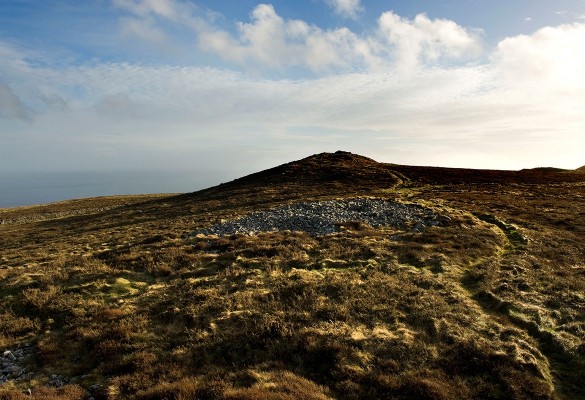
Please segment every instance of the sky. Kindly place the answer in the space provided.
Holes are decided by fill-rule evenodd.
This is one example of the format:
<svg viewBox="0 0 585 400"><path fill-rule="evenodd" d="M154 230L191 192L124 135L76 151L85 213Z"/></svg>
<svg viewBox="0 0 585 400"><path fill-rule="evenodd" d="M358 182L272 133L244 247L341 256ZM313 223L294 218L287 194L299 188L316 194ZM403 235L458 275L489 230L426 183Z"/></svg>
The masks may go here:
<svg viewBox="0 0 585 400"><path fill-rule="evenodd" d="M585 163L585 0L276 0L264 3L252 0L0 0L0 174L60 172L134 172L155 171L197 176L207 183L217 183L319 152L345 150L390 163L476 168L516 169L546 166L575 169Z"/></svg>

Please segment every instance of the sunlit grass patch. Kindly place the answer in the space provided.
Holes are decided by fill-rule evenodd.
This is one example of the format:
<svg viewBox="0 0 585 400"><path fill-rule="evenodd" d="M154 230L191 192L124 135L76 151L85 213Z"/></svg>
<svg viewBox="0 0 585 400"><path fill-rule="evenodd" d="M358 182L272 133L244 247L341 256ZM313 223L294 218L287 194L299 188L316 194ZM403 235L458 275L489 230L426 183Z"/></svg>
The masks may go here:
<svg viewBox="0 0 585 400"><path fill-rule="evenodd" d="M112 297L124 297L133 296L137 294L142 290L148 285L146 282L135 281L131 281L125 278L118 277L111 283L105 284L102 291Z"/></svg>

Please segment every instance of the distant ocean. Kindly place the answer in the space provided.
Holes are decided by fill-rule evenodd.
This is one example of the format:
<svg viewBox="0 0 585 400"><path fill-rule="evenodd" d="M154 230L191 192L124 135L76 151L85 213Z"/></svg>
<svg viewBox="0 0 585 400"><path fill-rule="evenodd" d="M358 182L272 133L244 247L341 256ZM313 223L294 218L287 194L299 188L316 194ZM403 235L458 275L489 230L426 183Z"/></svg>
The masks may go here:
<svg viewBox="0 0 585 400"><path fill-rule="evenodd" d="M177 193L191 192L215 185L219 182L208 175L201 173L179 171L175 172L58 172L22 173L14 174L0 173L0 208L12 207L45 203L78 198L124 194Z"/></svg>

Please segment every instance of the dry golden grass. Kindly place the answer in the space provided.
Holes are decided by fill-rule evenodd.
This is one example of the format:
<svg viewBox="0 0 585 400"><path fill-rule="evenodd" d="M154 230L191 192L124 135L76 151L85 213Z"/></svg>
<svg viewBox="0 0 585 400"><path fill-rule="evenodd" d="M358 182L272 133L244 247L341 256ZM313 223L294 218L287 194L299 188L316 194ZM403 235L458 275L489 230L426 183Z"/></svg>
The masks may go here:
<svg viewBox="0 0 585 400"><path fill-rule="evenodd" d="M35 354L25 367L35 373L32 379L0 385L0 398L83 399L91 394L95 399L331 399L395 398L400 399L570 399L585 398L585 241L585 175L550 171L502 172L422 168L385 165L347 154L317 156L197 193L179 196L101 198L0 211L0 219L12 221L0 226L0 351L28 342L34 344ZM354 196L370 196L420 203L451 219L449 223L419 233L389 227L376 229L359 223L346 223L339 233L315 238L301 232L274 232L224 237L185 234L219 221L296 200L344 198ZM74 380L61 388L46 388L53 373Z"/></svg>

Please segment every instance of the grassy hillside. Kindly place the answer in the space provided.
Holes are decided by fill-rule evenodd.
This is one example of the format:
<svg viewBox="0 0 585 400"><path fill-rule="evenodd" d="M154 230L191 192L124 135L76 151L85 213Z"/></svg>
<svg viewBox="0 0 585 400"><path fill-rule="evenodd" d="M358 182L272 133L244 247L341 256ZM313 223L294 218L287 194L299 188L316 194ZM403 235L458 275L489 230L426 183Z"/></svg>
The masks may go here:
<svg viewBox="0 0 585 400"><path fill-rule="evenodd" d="M585 399L585 192L585 176L549 170L486 171L404 166L380 163L353 154L340 152L313 156L201 191L182 195L109 197L0 210L0 349L28 355L9 362L15 371L2 374L7 382L0 385L0 398L109 399L298 399L479 399ZM197 230L254 212L300 201L344 199L369 197L419 205L442 217L440 224L419 231L408 225L373 227L352 220L342 224L338 233L315 237L301 231L220 236L197 234Z"/></svg>

